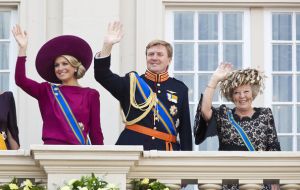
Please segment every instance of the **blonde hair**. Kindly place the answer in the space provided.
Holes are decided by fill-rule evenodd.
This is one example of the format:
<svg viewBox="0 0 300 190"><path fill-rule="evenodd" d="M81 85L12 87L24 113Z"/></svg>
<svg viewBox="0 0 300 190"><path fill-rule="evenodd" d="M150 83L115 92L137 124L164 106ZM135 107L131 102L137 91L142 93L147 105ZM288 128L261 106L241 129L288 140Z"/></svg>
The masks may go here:
<svg viewBox="0 0 300 190"><path fill-rule="evenodd" d="M248 69L235 70L228 74L228 76L220 82L220 89L222 96L226 98L229 101L233 102L233 93L236 88L243 85L250 85L252 90L253 100L255 99L258 94L258 93L262 93L264 88L264 80L266 77L264 74L256 69L252 69L248 68Z"/></svg>
<svg viewBox="0 0 300 190"><path fill-rule="evenodd" d="M173 49L170 43L167 42L163 40L154 40L150 42L149 42L147 46L146 45L146 50L145 52L147 56L147 53L148 49L149 49L154 46L161 45L165 47L167 51L168 57L168 58L172 58L173 54Z"/></svg>
<svg viewBox="0 0 300 190"><path fill-rule="evenodd" d="M64 57L70 64L72 66L75 68L76 68L75 77L76 79L80 79L81 78L85 75L86 71L85 67L83 66L81 62L74 57L70 55L62 55L58 57Z"/></svg>

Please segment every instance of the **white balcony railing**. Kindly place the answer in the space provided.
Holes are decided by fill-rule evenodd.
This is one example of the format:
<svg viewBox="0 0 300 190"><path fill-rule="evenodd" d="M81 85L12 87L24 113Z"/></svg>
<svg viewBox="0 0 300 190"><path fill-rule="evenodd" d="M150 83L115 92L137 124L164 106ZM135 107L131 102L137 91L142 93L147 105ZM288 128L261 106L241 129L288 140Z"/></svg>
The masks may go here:
<svg viewBox="0 0 300 190"><path fill-rule="evenodd" d="M222 152L176 151L172 152L160 151L143 151L142 146L94 146L32 145L30 150L6 151L0 151L0 182L9 182L13 177L20 178L29 178L47 183L49 190L56 190L58 186L61 186L70 179L93 173L112 183L118 184L122 190L126 190L126 184L131 180L137 178L154 178L169 184L195 183L199 185L200 189L219 189L221 184L225 182L236 182L240 184L241 189L258 189L261 184L265 182L272 183L280 183L282 189L286 189L293 190L300 189L300 152Z"/></svg>

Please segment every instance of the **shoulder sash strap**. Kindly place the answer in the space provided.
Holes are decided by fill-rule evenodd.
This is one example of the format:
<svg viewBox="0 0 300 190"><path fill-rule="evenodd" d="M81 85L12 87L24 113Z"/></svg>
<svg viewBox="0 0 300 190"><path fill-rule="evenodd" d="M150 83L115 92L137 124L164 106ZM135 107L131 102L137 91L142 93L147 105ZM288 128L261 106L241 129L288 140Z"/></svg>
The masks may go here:
<svg viewBox="0 0 300 190"><path fill-rule="evenodd" d="M86 144L90 144L89 140L86 141L83 135L82 130L73 113L68 103L59 89L59 88L57 85L53 84L51 84L52 92L58 104L61 109L62 113L63 113L68 124L69 125L78 141L83 145Z"/></svg>
<svg viewBox="0 0 300 190"><path fill-rule="evenodd" d="M0 132L0 150L7 150L7 148L5 140L7 137L6 138L6 134L3 130L3 132Z"/></svg>
<svg viewBox="0 0 300 190"><path fill-rule="evenodd" d="M167 111L167 110L161 101L157 98L157 104L156 108L158 112L158 116L160 123L161 121L164 127L168 132L168 133L176 136L177 134L175 126L172 118ZM136 73L135 72L135 76L137 79L137 85L138 89L144 100L146 100L150 95L152 91L151 89L145 81ZM151 110L154 111L155 107Z"/></svg>
<svg viewBox="0 0 300 190"><path fill-rule="evenodd" d="M238 123L237 124L233 117L232 113L229 109L227 112L227 117L228 115L229 120L234 127L238 132L244 143L249 151L255 151L255 149L246 133L244 131Z"/></svg>

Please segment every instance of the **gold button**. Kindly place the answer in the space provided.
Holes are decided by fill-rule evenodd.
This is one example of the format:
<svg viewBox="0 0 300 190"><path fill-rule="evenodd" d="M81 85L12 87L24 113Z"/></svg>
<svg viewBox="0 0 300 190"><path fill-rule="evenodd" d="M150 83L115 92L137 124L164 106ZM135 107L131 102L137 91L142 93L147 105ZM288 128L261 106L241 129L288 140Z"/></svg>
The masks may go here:
<svg viewBox="0 0 300 190"><path fill-rule="evenodd" d="M157 86L160 86L160 83L157 83Z"/></svg>
<svg viewBox="0 0 300 190"><path fill-rule="evenodd" d="M161 93L160 89L159 91L158 89L158 93Z"/></svg>
<svg viewBox="0 0 300 190"><path fill-rule="evenodd" d="M155 137L152 137L152 140L155 140Z"/></svg>

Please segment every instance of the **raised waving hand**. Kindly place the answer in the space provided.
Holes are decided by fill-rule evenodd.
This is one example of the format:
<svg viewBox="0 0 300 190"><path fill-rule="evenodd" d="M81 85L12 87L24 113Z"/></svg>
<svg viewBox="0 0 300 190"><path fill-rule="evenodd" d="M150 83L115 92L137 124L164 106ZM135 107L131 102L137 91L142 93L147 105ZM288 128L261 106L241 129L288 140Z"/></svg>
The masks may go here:
<svg viewBox="0 0 300 190"><path fill-rule="evenodd" d="M122 27L123 28L122 24L118 21L114 21L116 22L110 22L108 25L107 32L104 38L104 43L108 43L113 44L120 42L124 34L123 35L123 31Z"/></svg>
<svg viewBox="0 0 300 190"><path fill-rule="evenodd" d="M19 56L25 56L26 54L27 47L28 43L28 37L26 31L23 31L19 25L15 25L12 30L13 35L15 39L19 46Z"/></svg>
<svg viewBox="0 0 300 190"><path fill-rule="evenodd" d="M115 21L108 24L107 32L104 38L103 45L101 53L101 57L109 56L111 52L112 46L117 43L120 42L124 34L122 25L119 21Z"/></svg>
<svg viewBox="0 0 300 190"><path fill-rule="evenodd" d="M224 79L225 79L226 76L231 72L233 67L231 63L225 62L221 62L213 74L212 79L213 80L215 80L215 82L218 82Z"/></svg>
<svg viewBox="0 0 300 190"><path fill-rule="evenodd" d="M212 115L212 109L211 109L214 92L218 84L221 80L225 79L227 75L231 72L233 67L231 63L225 62L221 62L213 74L204 92L202 104L201 108L202 112L202 115L206 121L209 121L211 119Z"/></svg>

